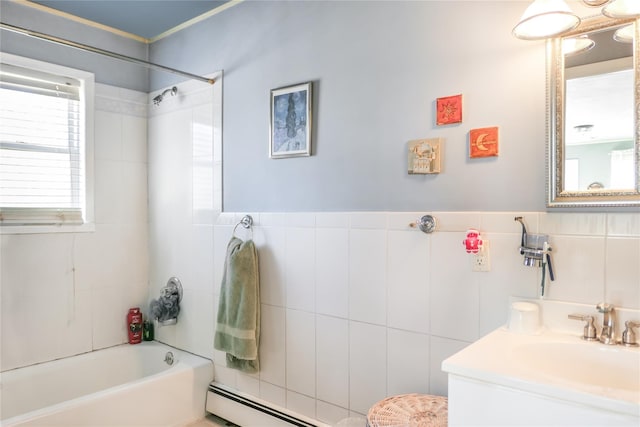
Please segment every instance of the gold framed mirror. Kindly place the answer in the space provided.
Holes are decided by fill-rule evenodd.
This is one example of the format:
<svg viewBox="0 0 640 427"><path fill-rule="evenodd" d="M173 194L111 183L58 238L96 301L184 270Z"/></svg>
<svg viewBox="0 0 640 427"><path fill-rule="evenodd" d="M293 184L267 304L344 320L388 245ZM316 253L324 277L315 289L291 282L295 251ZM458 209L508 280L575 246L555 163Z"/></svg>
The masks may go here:
<svg viewBox="0 0 640 427"><path fill-rule="evenodd" d="M638 65L640 54L640 21L633 19L622 20L601 17L585 20L575 31L547 41L548 90L547 97L547 207L607 207L640 206L640 132L638 128L640 109L640 73ZM571 44L576 48L576 53L569 53Z"/></svg>

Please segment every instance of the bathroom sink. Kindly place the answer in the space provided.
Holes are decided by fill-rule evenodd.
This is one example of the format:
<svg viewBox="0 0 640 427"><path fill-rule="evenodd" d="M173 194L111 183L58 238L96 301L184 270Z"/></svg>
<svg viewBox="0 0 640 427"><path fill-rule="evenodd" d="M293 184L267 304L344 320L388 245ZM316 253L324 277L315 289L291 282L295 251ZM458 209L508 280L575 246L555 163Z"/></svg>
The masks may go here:
<svg viewBox="0 0 640 427"><path fill-rule="evenodd" d="M610 346L595 342L588 342L572 337L573 341L564 342L552 341L523 343L513 348L513 357L521 361L531 373L558 382L563 382L567 384L579 384L587 388L595 388L617 390L626 390L640 395L640 352L621 346Z"/></svg>
<svg viewBox="0 0 640 427"><path fill-rule="evenodd" d="M640 416L640 348L617 345L606 345L596 341L585 341L574 335L562 334L546 330L536 335L515 334L504 327L492 332L444 361L442 365L443 370L451 375L518 390L549 398L636 417Z"/></svg>

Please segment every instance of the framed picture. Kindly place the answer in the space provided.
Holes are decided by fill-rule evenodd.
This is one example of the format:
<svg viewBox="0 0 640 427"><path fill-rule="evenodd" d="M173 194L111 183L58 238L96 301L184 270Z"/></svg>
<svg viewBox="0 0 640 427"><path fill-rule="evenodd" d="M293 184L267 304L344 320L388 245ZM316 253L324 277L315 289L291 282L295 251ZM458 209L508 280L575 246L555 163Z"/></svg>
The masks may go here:
<svg viewBox="0 0 640 427"><path fill-rule="evenodd" d="M413 140L408 142L408 174L436 174L441 172L441 161L442 157L441 144L444 138L434 138L430 139L425 139Z"/></svg>
<svg viewBox="0 0 640 427"><path fill-rule="evenodd" d="M478 158L498 156L499 152L499 148L498 127L488 127L486 128L482 128L472 129L469 133L469 154L470 158Z"/></svg>
<svg viewBox="0 0 640 427"><path fill-rule="evenodd" d="M271 90L270 138L270 158L281 158L305 156L311 156L312 98L312 82L300 84Z"/></svg>
<svg viewBox="0 0 640 427"><path fill-rule="evenodd" d="M461 95L448 96L450 97L437 98L436 103L436 125L445 125L458 123L462 123L462 95Z"/></svg>

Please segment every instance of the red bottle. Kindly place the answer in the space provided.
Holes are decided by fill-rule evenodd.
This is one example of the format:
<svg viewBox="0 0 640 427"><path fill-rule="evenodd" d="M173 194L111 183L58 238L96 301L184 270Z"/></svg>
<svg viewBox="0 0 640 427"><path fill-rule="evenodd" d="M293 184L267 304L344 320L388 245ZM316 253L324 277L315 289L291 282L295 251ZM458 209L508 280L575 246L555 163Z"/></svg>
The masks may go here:
<svg viewBox="0 0 640 427"><path fill-rule="evenodd" d="M130 308L127 316L128 336L128 340L129 344L136 344L142 342L143 327L142 314L139 307Z"/></svg>

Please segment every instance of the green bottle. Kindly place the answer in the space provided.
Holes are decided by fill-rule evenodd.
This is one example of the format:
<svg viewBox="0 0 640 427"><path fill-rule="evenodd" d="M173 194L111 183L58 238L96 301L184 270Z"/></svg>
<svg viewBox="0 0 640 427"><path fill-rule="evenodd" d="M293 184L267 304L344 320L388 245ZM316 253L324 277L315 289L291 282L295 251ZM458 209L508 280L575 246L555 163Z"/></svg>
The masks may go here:
<svg viewBox="0 0 640 427"><path fill-rule="evenodd" d="M153 322L149 320L145 320L143 323L143 340L146 341L153 341L154 339L154 326Z"/></svg>

